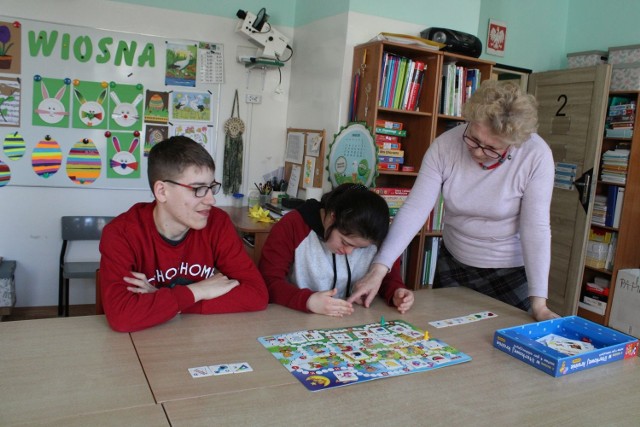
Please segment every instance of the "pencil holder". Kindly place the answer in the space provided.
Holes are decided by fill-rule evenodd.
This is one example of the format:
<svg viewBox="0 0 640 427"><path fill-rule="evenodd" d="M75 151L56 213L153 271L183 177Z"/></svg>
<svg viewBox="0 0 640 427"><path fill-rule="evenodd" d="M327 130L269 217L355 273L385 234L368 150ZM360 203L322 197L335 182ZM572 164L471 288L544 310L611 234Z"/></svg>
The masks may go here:
<svg viewBox="0 0 640 427"><path fill-rule="evenodd" d="M259 198L259 202L261 206L263 206L271 201L271 195L269 194L260 194Z"/></svg>
<svg viewBox="0 0 640 427"><path fill-rule="evenodd" d="M259 195L259 191L253 190L249 192L248 199L248 207L252 207L260 203Z"/></svg>

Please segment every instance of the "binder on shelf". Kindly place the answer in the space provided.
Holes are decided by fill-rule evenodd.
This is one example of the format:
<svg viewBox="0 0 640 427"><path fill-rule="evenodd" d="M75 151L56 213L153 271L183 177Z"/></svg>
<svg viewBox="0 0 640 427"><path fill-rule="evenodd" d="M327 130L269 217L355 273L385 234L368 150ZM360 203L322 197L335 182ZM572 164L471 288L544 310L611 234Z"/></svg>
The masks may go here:
<svg viewBox="0 0 640 427"><path fill-rule="evenodd" d="M615 204L614 212L613 217L612 227L617 228L619 227L623 203L625 188L623 187L617 187L617 196Z"/></svg>
<svg viewBox="0 0 640 427"><path fill-rule="evenodd" d="M607 208L605 220L605 225L609 227L613 227L613 221L618 192L616 186L611 185L608 187L607 202Z"/></svg>

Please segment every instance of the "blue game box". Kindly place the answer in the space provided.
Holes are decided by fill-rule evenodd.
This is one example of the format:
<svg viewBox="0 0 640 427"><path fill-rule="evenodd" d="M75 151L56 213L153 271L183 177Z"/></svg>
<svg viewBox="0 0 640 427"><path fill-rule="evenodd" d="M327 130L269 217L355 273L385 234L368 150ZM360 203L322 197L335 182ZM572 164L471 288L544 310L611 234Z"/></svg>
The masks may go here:
<svg viewBox="0 0 640 427"><path fill-rule="evenodd" d="M638 355L638 339L577 316L570 316L561 318L497 330L494 335L493 346L555 377L562 376L619 360L633 357ZM576 347L585 346L579 354L569 355L555 349L559 345L569 345L576 342ZM554 346L550 346L549 341L553 341Z"/></svg>

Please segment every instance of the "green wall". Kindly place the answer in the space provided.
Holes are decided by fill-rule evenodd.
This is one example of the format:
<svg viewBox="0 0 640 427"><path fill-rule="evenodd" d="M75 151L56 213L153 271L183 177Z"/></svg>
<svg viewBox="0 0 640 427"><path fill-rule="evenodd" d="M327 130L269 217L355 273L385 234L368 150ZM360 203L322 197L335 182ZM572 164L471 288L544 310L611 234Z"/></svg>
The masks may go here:
<svg viewBox="0 0 640 427"><path fill-rule="evenodd" d="M565 46L567 33L566 26L569 13L569 4L571 0L483 0L479 19L478 36L482 41L484 50L486 43L489 18L507 23L507 30L504 57L484 54L480 57L499 63L530 69L536 71L543 71L564 68L566 52Z"/></svg>
<svg viewBox="0 0 640 427"><path fill-rule="evenodd" d="M509 65L543 71L566 67L566 53L590 50L606 50L612 46L640 44L640 0L445 0L398 0L394 2L387 0L241 0L214 1L208 0L117 0L122 2L172 10L176 10L234 18L238 8L255 13L262 7L266 7L273 24L279 26L297 27L325 18L348 12L356 12L416 24L423 24L425 28L435 26L455 29L478 35L485 47L489 18L507 22L506 50L504 57L482 54L482 58ZM447 11L460 10L460 15L454 16Z"/></svg>
<svg viewBox="0 0 640 427"><path fill-rule="evenodd" d="M578 52L592 50L606 50L610 47L640 44L640 0L569 0L571 12L568 17L567 26L567 33L566 52Z"/></svg>

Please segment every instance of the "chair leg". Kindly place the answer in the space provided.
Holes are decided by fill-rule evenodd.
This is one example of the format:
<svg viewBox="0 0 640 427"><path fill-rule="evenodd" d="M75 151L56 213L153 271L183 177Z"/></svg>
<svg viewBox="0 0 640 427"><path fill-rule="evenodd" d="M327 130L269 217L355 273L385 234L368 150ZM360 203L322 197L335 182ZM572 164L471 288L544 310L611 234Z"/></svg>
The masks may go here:
<svg viewBox="0 0 640 427"><path fill-rule="evenodd" d="M63 316L64 312L64 283L65 279L63 278L62 271L60 271L59 276L59 281L58 302L58 317Z"/></svg>
<svg viewBox="0 0 640 427"><path fill-rule="evenodd" d="M69 317L69 279L65 279L64 283L65 287L64 286L65 298L64 296L65 304L65 308L64 315L65 317Z"/></svg>

